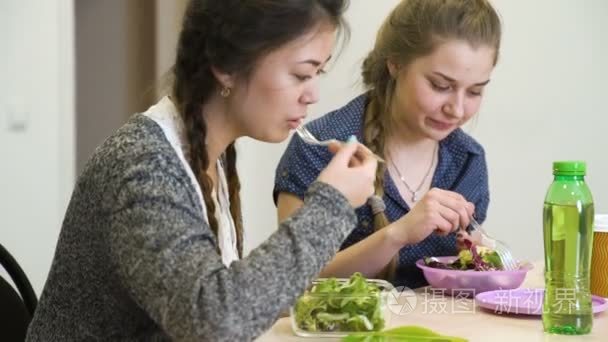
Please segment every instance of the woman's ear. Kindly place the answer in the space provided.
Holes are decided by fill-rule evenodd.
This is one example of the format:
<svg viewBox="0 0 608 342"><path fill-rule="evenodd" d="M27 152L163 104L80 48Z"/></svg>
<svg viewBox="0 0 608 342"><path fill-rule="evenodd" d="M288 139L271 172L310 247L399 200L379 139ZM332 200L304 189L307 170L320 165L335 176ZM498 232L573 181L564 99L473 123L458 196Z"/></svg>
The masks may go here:
<svg viewBox="0 0 608 342"><path fill-rule="evenodd" d="M216 67L211 66L211 70L214 76L222 88L233 88L234 86L234 78L233 74L225 72Z"/></svg>
<svg viewBox="0 0 608 342"><path fill-rule="evenodd" d="M387 67L390 75L391 75L392 78L397 78L398 73L400 68L398 67L400 66L391 60L389 58L386 62Z"/></svg>

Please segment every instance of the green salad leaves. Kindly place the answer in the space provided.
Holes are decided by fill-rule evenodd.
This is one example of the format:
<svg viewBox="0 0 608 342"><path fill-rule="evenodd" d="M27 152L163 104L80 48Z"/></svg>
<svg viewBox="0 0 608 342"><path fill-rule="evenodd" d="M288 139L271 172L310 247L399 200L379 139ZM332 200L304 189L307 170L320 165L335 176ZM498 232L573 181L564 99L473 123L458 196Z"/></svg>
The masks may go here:
<svg viewBox="0 0 608 342"><path fill-rule="evenodd" d="M297 300L294 308L296 324L302 330L310 332L327 332L338 331L342 332L371 331L379 331L384 328L385 322L382 313L382 306L381 289L376 285L367 281L360 273L354 273L346 283L333 278L328 279L316 284Z"/></svg>

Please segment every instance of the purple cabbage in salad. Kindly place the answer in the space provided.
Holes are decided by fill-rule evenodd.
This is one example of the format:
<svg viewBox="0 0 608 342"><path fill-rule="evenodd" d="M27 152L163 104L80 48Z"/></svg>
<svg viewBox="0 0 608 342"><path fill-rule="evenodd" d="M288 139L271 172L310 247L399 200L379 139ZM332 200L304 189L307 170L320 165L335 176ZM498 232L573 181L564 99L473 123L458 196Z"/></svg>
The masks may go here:
<svg viewBox="0 0 608 342"><path fill-rule="evenodd" d="M469 240L465 240L464 242L467 248L460 251L457 259L452 262L441 262L435 258L429 257L424 258L425 265L430 267L442 269L459 270L486 271L492 271L503 270L503 266L498 253L486 247L475 245Z"/></svg>

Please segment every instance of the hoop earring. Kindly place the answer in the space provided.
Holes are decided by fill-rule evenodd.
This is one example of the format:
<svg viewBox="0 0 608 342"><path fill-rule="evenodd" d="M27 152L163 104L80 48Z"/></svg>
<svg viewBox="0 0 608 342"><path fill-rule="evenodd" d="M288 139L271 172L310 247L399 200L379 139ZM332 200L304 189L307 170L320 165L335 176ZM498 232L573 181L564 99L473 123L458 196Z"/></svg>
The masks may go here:
<svg viewBox="0 0 608 342"><path fill-rule="evenodd" d="M225 86L221 89L220 94L221 96L225 98L229 97L231 93L231 88L226 86Z"/></svg>

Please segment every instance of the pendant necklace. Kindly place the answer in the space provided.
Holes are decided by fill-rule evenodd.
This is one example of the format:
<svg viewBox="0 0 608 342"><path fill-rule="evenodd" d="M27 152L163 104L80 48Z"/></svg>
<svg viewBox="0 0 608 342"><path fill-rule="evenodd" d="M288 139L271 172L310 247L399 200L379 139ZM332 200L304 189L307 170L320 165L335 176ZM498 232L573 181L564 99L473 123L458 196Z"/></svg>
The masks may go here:
<svg viewBox="0 0 608 342"><path fill-rule="evenodd" d="M424 184L428 178L430 174L430 172L433 167L435 163L435 157L438 145L438 143L433 150L432 159L429 167L425 175L420 183L416 189L414 190L408 185L403 176L400 172L395 163L393 157L390 158L390 162L393 168L397 174L399 178L408 191L412 194L411 201L416 203L421 197L421 189Z"/></svg>

